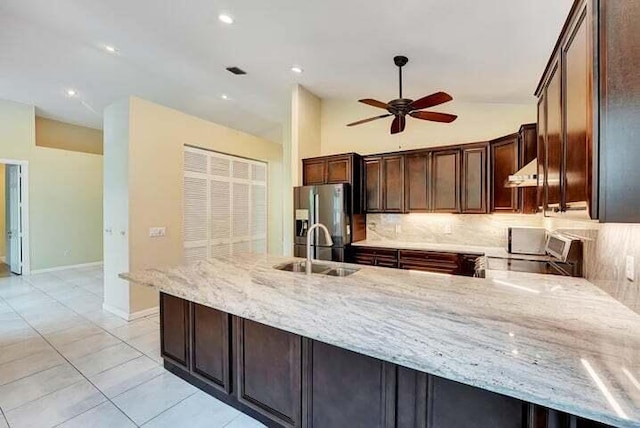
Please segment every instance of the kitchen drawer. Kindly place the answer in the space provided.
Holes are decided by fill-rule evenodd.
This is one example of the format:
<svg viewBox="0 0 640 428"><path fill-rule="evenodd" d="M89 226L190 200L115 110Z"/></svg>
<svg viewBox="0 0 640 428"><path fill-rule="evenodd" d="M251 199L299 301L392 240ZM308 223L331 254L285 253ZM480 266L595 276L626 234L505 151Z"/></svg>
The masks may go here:
<svg viewBox="0 0 640 428"><path fill-rule="evenodd" d="M445 263L430 263L400 262L398 266L402 269L423 271L430 272L442 273L451 274L457 274L459 270L459 266L457 264Z"/></svg>
<svg viewBox="0 0 640 428"><path fill-rule="evenodd" d="M408 250L399 250L399 257L401 261L409 260L422 261L435 261L452 262L457 264L459 260L459 255L456 253L445 253L428 251Z"/></svg>

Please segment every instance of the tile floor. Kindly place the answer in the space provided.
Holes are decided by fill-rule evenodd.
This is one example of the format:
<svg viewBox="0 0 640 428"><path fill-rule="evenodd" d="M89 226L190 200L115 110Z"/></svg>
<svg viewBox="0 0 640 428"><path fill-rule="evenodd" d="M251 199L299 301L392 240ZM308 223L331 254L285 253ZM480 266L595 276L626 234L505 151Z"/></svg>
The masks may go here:
<svg viewBox="0 0 640 428"><path fill-rule="evenodd" d="M159 352L159 318L155 315L129 322L102 310L103 276L102 267L86 267L33 275L0 278L0 427L137 427L204 427L251 428L264 426L194 387L164 369Z"/></svg>

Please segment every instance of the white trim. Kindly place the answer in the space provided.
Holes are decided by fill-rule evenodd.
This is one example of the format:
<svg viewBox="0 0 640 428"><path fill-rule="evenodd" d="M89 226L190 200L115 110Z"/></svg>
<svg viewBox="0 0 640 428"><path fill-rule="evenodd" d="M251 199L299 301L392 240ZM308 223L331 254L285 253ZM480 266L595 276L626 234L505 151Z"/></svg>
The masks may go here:
<svg viewBox="0 0 640 428"><path fill-rule="evenodd" d="M50 268L39 269L33 270L32 269L31 274L35 274L51 272L59 271L78 268L98 266L102 266L104 262L100 261L98 262L93 262L80 264L59 266Z"/></svg>
<svg viewBox="0 0 640 428"><path fill-rule="evenodd" d="M102 308L107 311L127 321L131 321L159 313L159 306L154 307L136 312L130 314L126 312L107 304L103 302Z"/></svg>
<svg viewBox="0 0 640 428"><path fill-rule="evenodd" d="M21 160L4 159L0 158L0 163L4 164L17 165L21 166L20 170L21 174L21 198L22 202L21 213L22 237L22 243L21 247L22 253L21 257L22 263L22 275L28 275L31 273L30 252L29 216L29 161Z"/></svg>

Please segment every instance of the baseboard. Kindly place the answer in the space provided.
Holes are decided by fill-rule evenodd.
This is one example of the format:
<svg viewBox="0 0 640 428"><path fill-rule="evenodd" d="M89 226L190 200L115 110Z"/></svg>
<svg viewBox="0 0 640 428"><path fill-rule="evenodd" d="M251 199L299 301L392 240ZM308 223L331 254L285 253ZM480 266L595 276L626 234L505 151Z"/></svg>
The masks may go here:
<svg viewBox="0 0 640 428"><path fill-rule="evenodd" d="M103 309L115 315L128 321L132 321L141 318L151 315L157 314L159 311L159 306L154 307L136 312L132 313L128 313L105 303L102 304Z"/></svg>
<svg viewBox="0 0 640 428"><path fill-rule="evenodd" d="M30 274L34 274L52 272L70 269L87 267L98 266L104 265L102 261L97 262L93 262L73 265L68 265L49 268L41 269L31 270Z"/></svg>

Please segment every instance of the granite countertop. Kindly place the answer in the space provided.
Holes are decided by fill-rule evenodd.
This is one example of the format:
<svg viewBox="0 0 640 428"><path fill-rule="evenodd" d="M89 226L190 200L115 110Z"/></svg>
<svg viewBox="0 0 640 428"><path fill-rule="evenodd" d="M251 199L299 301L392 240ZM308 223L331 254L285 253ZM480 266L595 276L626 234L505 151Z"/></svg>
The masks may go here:
<svg viewBox="0 0 640 428"><path fill-rule="evenodd" d="M350 244L356 247L369 247L414 250L450 252L465 254L470 254L485 255L489 257L508 259L537 260L548 260L550 256L542 255L530 255L510 254L504 247L493 247L477 246L462 244L428 243L403 241L381 240L364 240Z"/></svg>
<svg viewBox="0 0 640 428"><path fill-rule="evenodd" d="M245 255L229 259L212 259L174 268L146 270L122 275L125 279L245 318L421 371L620 427L640 427L640 316L585 279L524 273L491 271L485 279L363 266L352 276L341 278L286 272L273 269L274 265L295 259L277 256Z"/></svg>

